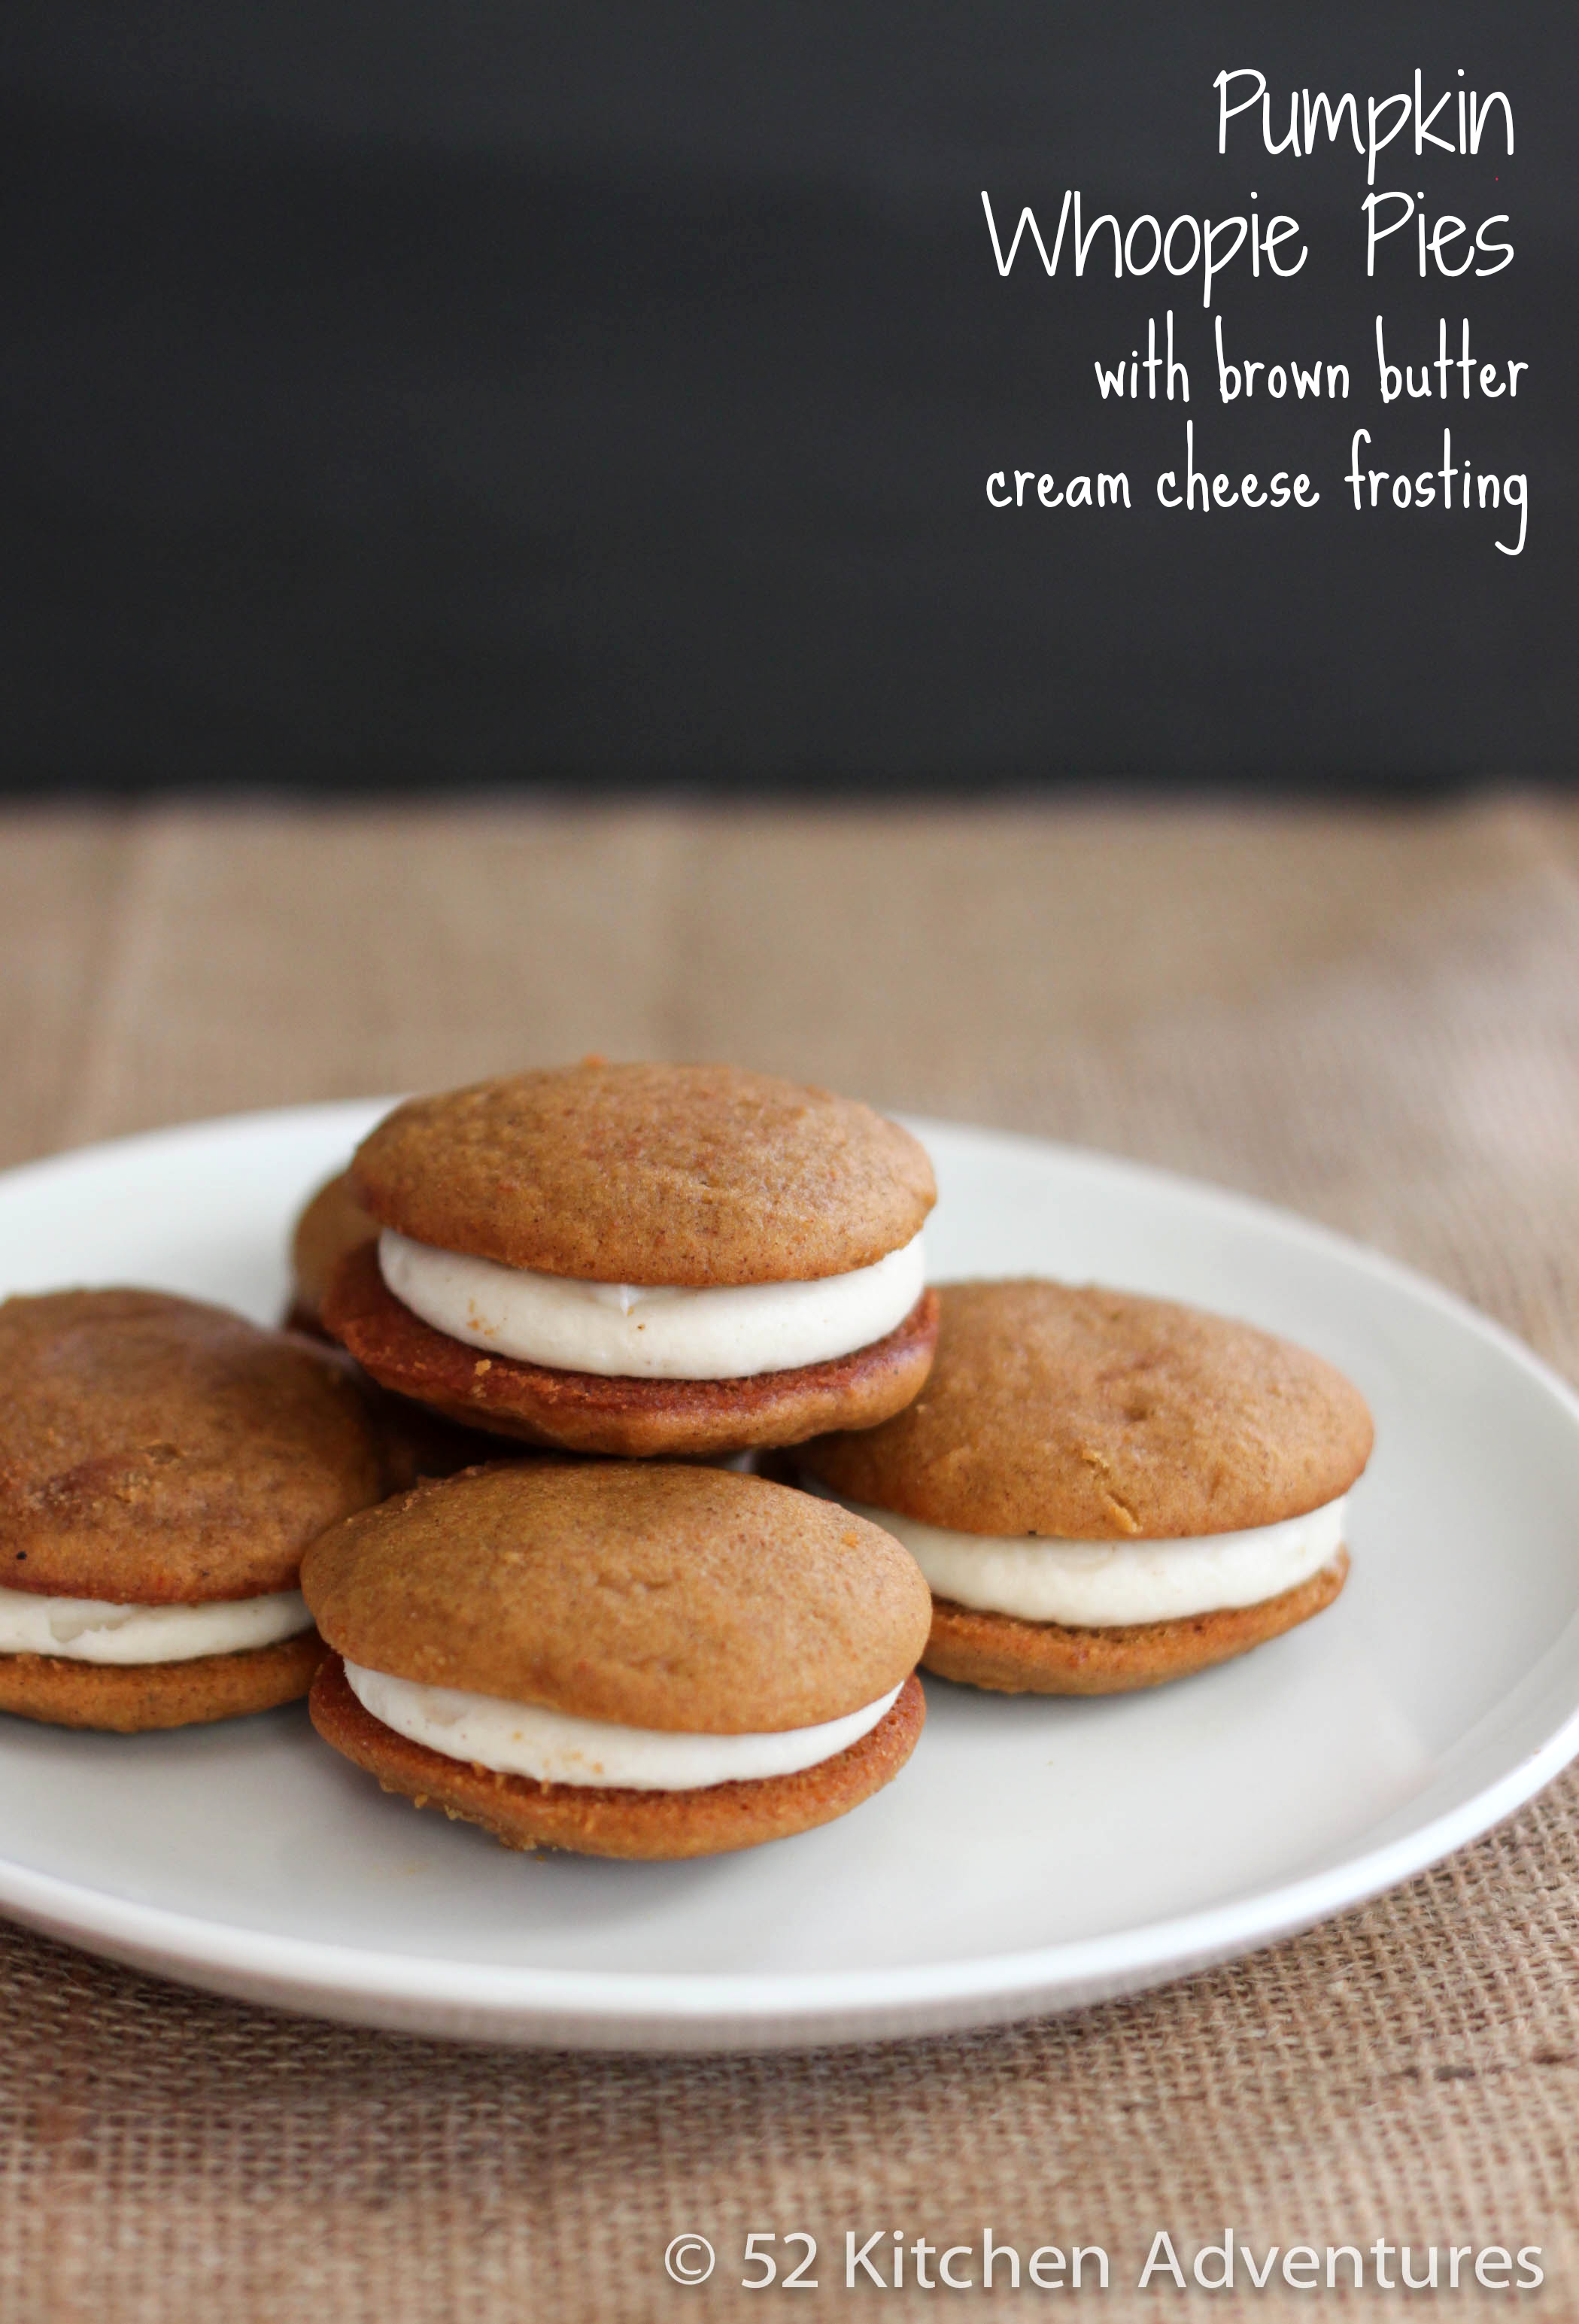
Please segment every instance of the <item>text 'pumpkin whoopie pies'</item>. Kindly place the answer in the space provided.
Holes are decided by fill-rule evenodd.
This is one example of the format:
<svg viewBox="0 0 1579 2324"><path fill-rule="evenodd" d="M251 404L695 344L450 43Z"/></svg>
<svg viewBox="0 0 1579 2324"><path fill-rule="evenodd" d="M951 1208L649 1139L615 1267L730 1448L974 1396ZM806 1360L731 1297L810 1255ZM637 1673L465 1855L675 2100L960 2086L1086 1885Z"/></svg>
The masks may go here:
<svg viewBox="0 0 1579 2324"><path fill-rule="evenodd" d="M325 1739L392 1791L483 1826L506 1845L634 1858L680 1858L733 1849L801 1831L844 1814L891 1779L912 1752L925 1713L914 1665L928 1634L928 1591L912 1560L888 1534L835 1506L753 1476L683 1465L548 1460L480 1470L422 1487L332 1528L307 1554L302 1587L331 1655L314 1683L310 1714Z"/></svg>
<svg viewBox="0 0 1579 2324"><path fill-rule="evenodd" d="M936 1303L925 1288L921 1226L937 1196L928 1156L910 1134L857 1102L733 1067L586 1063L523 1074L401 1105L359 1147L351 1169L355 1197L380 1224L379 1240L340 1259L324 1304L325 1323L380 1383L477 1426L581 1453L695 1456L797 1443L823 1429L871 1426L905 1406L924 1381L936 1337Z"/></svg>
<svg viewBox="0 0 1579 2324"><path fill-rule="evenodd" d="M920 1399L873 1432L830 1436L800 1449L802 1470L894 1533L914 1554L934 1592L934 1613L924 1667L994 1691L1094 1695L1149 1686L1226 1660L1305 1621L1335 1600L1347 1575L1344 1499L1371 1455L1372 1424L1361 1395L1322 1359L1243 1323L1163 1300L1032 1280L945 1285L937 1362Z"/></svg>
<svg viewBox="0 0 1579 2324"><path fill-rule="evenodd" d="M14 1297L0 1306L0 1709L52 1723L127 1731L179 1726L263 1709L303 1696L323 1651L298 1584L301 1550L329 1524L378 1499L386 1485L383 1448L349 1363L337 1351L184 1298L128 1287Z"/></svg>

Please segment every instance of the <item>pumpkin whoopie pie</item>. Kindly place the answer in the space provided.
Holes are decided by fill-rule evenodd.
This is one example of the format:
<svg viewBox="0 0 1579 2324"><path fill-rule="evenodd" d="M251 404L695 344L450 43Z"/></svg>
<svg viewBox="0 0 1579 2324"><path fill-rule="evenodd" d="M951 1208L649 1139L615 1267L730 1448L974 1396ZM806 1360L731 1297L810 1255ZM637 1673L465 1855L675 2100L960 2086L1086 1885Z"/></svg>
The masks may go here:
<svg viewBox="0 0 1579 2324"><path fill-rule="evenodd" d="M768 1076L728 1067L586 1062L574 1067L529 1072L402 1104L358 1148L351 1172L354 1193L382 1232L339 1260L324 1305L325 1323L379 1382L475 1426L578 1452L692 1457L798 1442L822 1430L872 1426L908 1404L925 1379L936 1337L936 1302L925 1289L921 1230L936 1194L927 1154L909 1133L861 1104Z"/></svg>
<svg viewBox="0 0 1579 2324"><path fill-rule="evenodd" d="M802 1471L891 1531L913 1552L934 1592L933 1622L923 1666L948 1677L995 1691L1092 1695L1150 1686L1234 1656L1322 1611L1341 1591L1349 1564L1343 1539L1344 1499L1372 1449L1371 1419L1359 1393L1325 1360L1250 1326L1172 1302L1030 1279L946 1285L936 1364L920 1399L872 1432L830 1435L799 1449Z"/></svg>
<svg viewBox="0 0 1579 2324"><path fill-rule="evenodd" d="M291 1296L285 1320L288 1327L324 1335L322 1309L330 1279L340 1260L349 1252L377 1240L379 1226L356 1197L348 1169L342 1169L317 1188L296 1220L291 1241Z"/></svg>
<svg viewBox="0 0 1579 2324"><path fill-rule="evenodd" d="M14 1297L0 1305L0 1709L52 1723L130 1731L205 1721L272 1706L305 1695L323 1650L298 1585L301 1550L330 1523L380 1499L387 1484L382 1443L351 1366L338 1351L184 1298L130 1287Z"/></svg>
<svg viewBox="0 0 1579 2324"><path fill-rule="evenodd" d="M482 1826L506 1845L623 1858L679 1858L732 1849L801 1831L841 1815L892 1779L914 1748L925 1713L914 1665L928 1635L928 1592L912 1560L888 1534L830 1504L748 1474L678 1464L547 1460L483 1469L420 1488L329 1529L307 1553L302 1586L331 1655L314 1683L310 1714L325 1739L393 1792Z"/></svg>
<svg viewBox="0 0 1579 2324"><path fill-rule="evenodd" d="M376 1243L380 1229L353 1194L348 1170L343 1170L317 1188L296 1221L291 1245L292 1286L284 1327L332 1342L322 1322L322 1304L330 1277L341 1259L359 1247ZM411 1399L388 1392L358 1371L383 1440L390 1491L400 1490L422 1479L447 1476L498 1454L499 1440L457 1424Z"/></svg>

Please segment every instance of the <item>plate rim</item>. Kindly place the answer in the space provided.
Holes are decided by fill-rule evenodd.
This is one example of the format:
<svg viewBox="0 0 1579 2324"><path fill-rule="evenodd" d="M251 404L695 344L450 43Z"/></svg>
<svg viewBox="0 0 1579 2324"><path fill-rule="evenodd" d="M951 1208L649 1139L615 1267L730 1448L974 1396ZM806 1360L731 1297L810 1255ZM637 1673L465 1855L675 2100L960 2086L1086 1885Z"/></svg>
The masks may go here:
<svg viewBox="0 0 1579 2324"><path fill-rule="evenodd" d="M531 2045L641 2050L793 2046L914 2035L1045 2014L1192 1974L1211 1963L1258 1951L1425 1872L1515 1813L1579 1756L1579 1690L1542 1742L1467 1797L1375 1847L1360 1846L1307 1873L1191 1911L1050 1945L898 1967L788 1972L585 1970L457 1960L449 1955L367 1950L349 1943L272 1933L111 1894L0 1858L0 1912L58 1939L178 1980L312 2014ZM1579 1434L1579 1392L1513 1333L1445 1286L1384 1252L1274 1203L1153 1164L1011 1130L906 1112L898 1116L924 1139L940 1134L1056 1160L1065 1169L1187 1200L1204 1211L1254 1221L1415 1299L1493 1347L1555 1401ZM337 1099L202 1117L64 1149L0 1172L0 1194L76 1162L106 1162L176 1139L334 1128L375 1119L394 1099ZM1556 1663L1579 1618L1577 1612L1519 1677L1517 1690L1538 1686L1541 1671Z"/></svg>

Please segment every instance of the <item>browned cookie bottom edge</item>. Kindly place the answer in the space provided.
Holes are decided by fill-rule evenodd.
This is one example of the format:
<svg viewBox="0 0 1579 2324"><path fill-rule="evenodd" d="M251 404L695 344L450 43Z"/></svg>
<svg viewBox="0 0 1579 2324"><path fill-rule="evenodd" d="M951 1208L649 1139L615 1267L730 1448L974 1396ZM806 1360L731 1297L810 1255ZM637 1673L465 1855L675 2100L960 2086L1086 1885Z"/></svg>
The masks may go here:
<svg viewBox="0 0 1579 2324"><path fill-rule="evenodd" d="M128 1733L206 1723L274 1707L306 1696L327 1648L315 1629L267 1646L174 1662L113 1666L30 1654L0 1654L0 1710L50 1724Z"/></svg>
<svg viewBox="0 0 1579 2324"><path fill-rule="evenodd" d="M937 1295L927 1290L899 1327L878 1342L824 1363L726 1380L669 1380L601 1376L488 1356L432 1328L392 1296L380 1274L375 1245L349 1253L336 1271L323 1313L328 1328L382 1386L466 1425L539 1445L583 1453L631 1456L694 1456L799 1443L829 1430L869 1427L903 1409L920 1391L930 1368L938 1328Z"/></svg>
<svg viewBox="0 0 1579 2324"><path fill-rule="evenodd" d="M540 1847L624 1859L672 1860L725 1852L806 1831L840 1817L893 1780L913 1751L925 1720L924 1691L914 1674L907 1679L894 1705L868 1734L837 1756L794 1775L718 1784L697 1791L659 1792L547 1784L452 1760L397 1733L373 1716L350 1690L339 1655L329 1655L314 1682L309 1705L313 1723L326 1742L377 1779L384 1790L482 1827L507 1847L524 1850Z"/></svg>
<svg viewBox="0 0 1579 2324"><path fill-rule="evenodd" d="M932 1627L921 1667L952 1680L990 1691L1060 1695L1096 1695L1135 1691L1168 1683L1227 1661L1312 1618L1336 1600L1349 1573L1349 1554L1341 1546L1335 1558L1307 1581L1276 1597L1245 1608L1221 1609L1159 1622L1099 1628L1030 1622L935 1597Z"/></svg>

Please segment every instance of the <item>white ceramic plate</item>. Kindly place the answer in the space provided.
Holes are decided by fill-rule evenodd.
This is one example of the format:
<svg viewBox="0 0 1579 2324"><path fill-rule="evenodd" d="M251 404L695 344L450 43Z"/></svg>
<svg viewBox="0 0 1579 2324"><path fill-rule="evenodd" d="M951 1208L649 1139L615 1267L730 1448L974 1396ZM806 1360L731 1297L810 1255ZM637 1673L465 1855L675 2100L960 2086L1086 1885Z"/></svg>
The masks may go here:
<svg viewBox="0 0 1579 2324"><path fill-rule="evenodd" d="M556 2046L741 2048L891 2035L1022 2016L1136 1988L1264 1944L1416 1873L1509 1813L1579 1751L1579 1400L1517 1343L1437 1289L1335 1236L1242 1199L1089 1154L957 1127L922 1123L943 1194L929 1240L936 1277L1042 1271L1187 1297L1290 1334L1334 1360L1362 1387L1378 1419L1378 1452L1352 1504L1353 1580L1330 1613L1239 1663L1146 1696L1084 1702L994 1698L928 1680L928 1726L901 1779L836 1826L739 1856L667 1868L509 1855L476 1831L391 1798L316 1741L300 1705L214 1728L132 1738L73 1734L0 1716L0 1910L78 1944L203 1987L300 2010L428 2032ZM339 1104L199 1124L70 1155L0 1177L0 1289L134 1281L227 1302L263 1320L281 1310L289 1222L380 1108Z"/></svg>

